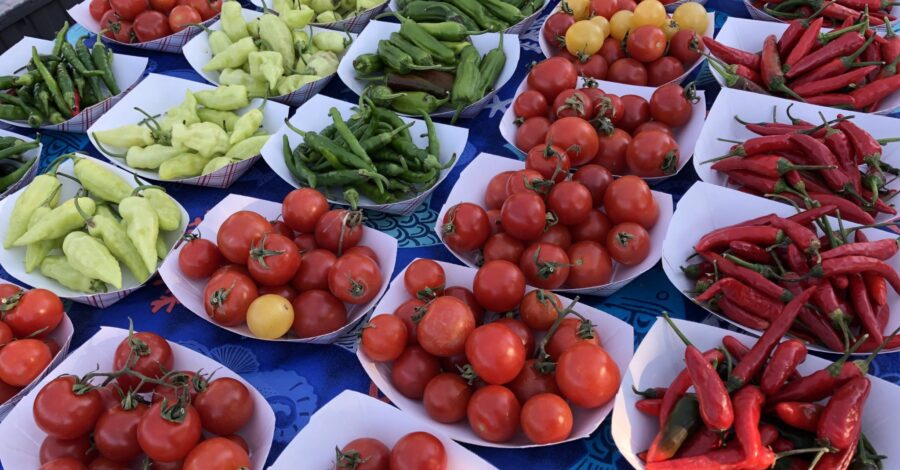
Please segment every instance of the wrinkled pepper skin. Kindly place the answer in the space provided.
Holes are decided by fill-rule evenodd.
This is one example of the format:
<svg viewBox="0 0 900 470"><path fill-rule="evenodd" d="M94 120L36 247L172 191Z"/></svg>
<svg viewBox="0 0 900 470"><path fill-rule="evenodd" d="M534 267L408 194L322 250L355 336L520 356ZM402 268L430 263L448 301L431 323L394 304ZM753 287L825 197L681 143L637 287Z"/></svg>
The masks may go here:
<svg viewBox="0 0 900 470"><path fill-rule="evenodd" d="M258 49L252 38L248 36L236 41L221 52L217 54L208 62L202 67L203 71L214 71L226 69L233 69L242 67L247 61L250 54L259 50Z"/></svg>
<svg viewBox="0 0 900 470"><path fill-rule="evenodd" d="M200 104L206 107L222 111L233 111L245 107L249 105L249 99L247 89L244 85L222 85L213 90L206 90L195 93L195 97Z"/></svg>
<svg viewBox="0 0 900 470"><path fill-rule="evenodd" d="M224 157L217 157L210 160L204 167L201 172L201 175L205 175L213 173L235 162L229 158L222 156Z"/></svg>
<svg viewBox="0 0 900 470"><path fill-rule="evenodd" d="M116 173L93 159L89 158L78 158L74 164L74 172L76 177L82 185L90 194L99 198L116 204L126 197L130 195L134 188L130 185Z"/></svg>
<svg viewBox="0 0 900 470"><path fill-rule="evenodd" d="M207 159L217 154L225 154L230 148L228 135L220 126L206 122L201 122L186 126L177 123L172 130L172 146L176 148L185 148L196 151L199 155Z"/></svg>
<svg viewBox="0 0 900 470"><path fill-rule="evenodd" d="M61 184L55 175L43 174L35 177L33 181L29 184L15 202L13 210L7 223L7 231L4 241L4 248L8 249L14 246L14 242L28 231L31 217L36 209L42 206L50 198L49 205L52 209L58 204Z"/></svg>
<svg viewBox="0 0 900 470"><path fill-rule="evenodd" d="M246 87L250 97L265 97L269 94L268 85L265 81L258 80L254 78L245 70L238 68L228 68L221 71L219 78L220 85L242 85ZM216 111L206 108L202 108L197 111L203 121L203 115L203 111ZM286 77L282 77L279 82L285 78Z"/></svg>
<svg viewBox="0 0 900 470"><path fill-rule="evenodd" d="M258 109L252 109L240 117L234 125L234 129L229 138L229 144L232 146L250 137L261 126L264 117L262 111Z"/></svg>
<svg viewBox="0 0 900 470"><path fill-rule="evenodd" d="M277 52L273 51L260 51L256 52L252 52L248 57L250 72L250 76L255 79L267 83L269 88L274 89L277 85L277 80L284 74L284 70L283 56Z"/></svg>
<svg viewBox="0 0 900 470"><path fill-rule="evenodd" d="M177 202L163 190L153 187L141 189L141 195L149 201L158 218L159 229L163 231L171 231L176 230L180 227L182 219L182 212Z"/></svg>
<svg viewBox="0 0 900 470"><path fill-rule="evenodd" d="M243 18L241 10L242 10L240 3L236 1L227 1L222 4L220 18L222 29L231 41L235 42L249 37L249 33L246 22Z"/></svg>
<svg viewBox="0 0 900 470"><path fill-rule="evenodd" d="M112 215L98 209L88 225L88 230L91 235L103 241L110 253L126 267L137 282L142 282L149 278L150 274L143 260L124 229Z"/></svg>
<svg viewBox="0 0 900 470"><path fill-rule="evenodd" d="M102 242L82 231L75 231L70 233L65 237L62 248L67 260L71 266L88 278L98 279L111 285L117 289L122 289L122 275L119 263Z"/></svg>
<svg viewBox="0 0 900 470"><path fill-rule="evenodd" d="M183 101L177 106L168 110L165 115L165 117L160 124L160 126L163 132L170 132L174 125L179 123L188 126L201 121L197 113L197 99L191 90L187 90Z"/></svg>
<svg viewBox="0 0 900 470"><path fill-rule="evenodd" d="M125 162L129 167L137 169L157 170L164 162L184 153L184 149L176 148L169 146L156 144L145 147L131 147L126 154Z"/></svg>
<svg viewBox="0 0 900 470"><path fill-rule="evenodd" d="M272 50L277 52L282 55L284 70L289 70L293 69L296 62L296 57L293 42L293 37L290 28L277 16L270 13L266 13L259 18L259 37Z"/></svg>
<svg viewBox="0 0 900 470"><path fill-rule="evenodd" d="M40 271L43 276L55 280L65 287L76 291L88 293L106 292L106 287L104 283L95 279L91 279L77 271L69 263L64 256L54 255L45 257L40 266Z"/></svg>
<svg viewBox="0 0 900 470"><path fill-rule="evenodd" d="M207 122L215 124L223 128L227 132L232 132L239 118L239 116L233 112L229 111L221 111L204 108L200 108L197 112L202 122Z"/></svg>
<svg viewBox="0 0 900 470"><path fill-rule="evenodd" d="M134 124L129 124L112 129L95 131L93 135L96 140L104 145L125 148L136 146L144 147L154 143L154 139L151 130L147 126Z"/></svg>
<svg viewBox="0 0 900 470"><path fill-rule="evenodd" d="M156 272L157 262L156 241L159 235L159 223L156 213L148 200L142 197L130 196L119 203L119 212L123 218L127 228L126 232L143 260L149 272Z"/></svg>
<svg viewBox="0 0 900 470"><path fill-rule="evenodd" d="M64 237L70 232L77 230L84 226L85 220L77 209L74 198L66 201L54 209L16 240L13 246L25 246L38 241L60 239ZM88 216L93 215L96 209L96 204L91 198L82 197L77 199L80 209Z"/></svg>
<svg viewBox="0 0 900 470"><path fill-rule="evenodd" d="M163 163L159 168L159 174L161 179L166 180L173 180L198 176L209 160L193 153L185 152Z"/></svg>
<svg viewBox="0 0 900 470"><path fill-rule="evenodd" d="M262 148L268 140L270 136L268 135L262 135L260 136L254 136L243 140L232 147L223 155L230 160L244 160L259 154Z"/></svg>
<svg viewBox="0 0 900 470"><path fill-rule="evenodd" d="M28 274L40 267L43 260L53 249L60 246L59 240L43 240L26 245L26 249L24 262L25 264L25 270ZM52 210L48 205L44 205L35 210L29 222L28 227L32 227Z"/></svg>

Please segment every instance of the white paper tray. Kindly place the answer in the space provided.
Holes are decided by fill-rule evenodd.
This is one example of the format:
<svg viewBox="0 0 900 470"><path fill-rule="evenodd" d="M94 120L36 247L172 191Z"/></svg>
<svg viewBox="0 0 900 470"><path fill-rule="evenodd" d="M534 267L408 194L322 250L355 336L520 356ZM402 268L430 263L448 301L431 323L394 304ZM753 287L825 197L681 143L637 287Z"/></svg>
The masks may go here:
<svg viewBox="0 0 900 470"><path fill-rule="evenodd" d="M358 33L362 31L373 17L379 14L387 8L388 4L387 0L377 6L361 12L352 17L329 23L309 23L315 27L318 27L353 33ZM263 2L260 0L250 0L251 4L260 9L263 9ZM271 9L272 5L267 2L267 4Z"/></svg>
<svg viewBox="0 0 900 470"><path fill-rule="evenodd" d="M546 7L550 0L544 0L540 8L536 9L536 11L521 21L511 26L503 32L506 34L515 34L520 36L524 35L538 18ZM395 11L399 11L399 10L396 0L390 0L389 5L390 10Z"/></svg>
<svg viewBox="0 0 900 470"><path fill-rule="evenodd" d="M39 144L39 146L26 152L24 152L22 156L28 159L35 159L28 171L23 175L21 179L9 187L0 194L0 200L17 191L21 188L30 183L38 173L38 169L40 165L40 159L43 147L43 144ZM0 129L0 137L15 137L23 140L27 142L35 140L32 138L2 129Z"/></svg>

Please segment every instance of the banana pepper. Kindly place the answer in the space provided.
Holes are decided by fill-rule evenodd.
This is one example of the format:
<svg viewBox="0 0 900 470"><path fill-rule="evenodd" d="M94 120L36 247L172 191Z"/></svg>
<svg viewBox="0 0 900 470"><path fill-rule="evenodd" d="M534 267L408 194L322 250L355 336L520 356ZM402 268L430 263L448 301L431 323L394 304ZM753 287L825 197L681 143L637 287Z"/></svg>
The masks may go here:
<svg viewBox="0 0 900 470"><path fill-rule="evenodd" d="M126 164L131 168L140 169L156 170L166 161L184 152L184 149L158 144L154 144L146 147L131 147L126 154L125 159Z"/></svg>
<svg viewBox="0 0 900 470"><path fill-rule="evenodd" d="M282 55L274 51L260 51L251 53L248 58L250 69L250 76L257 80L266 82L269 88L275 89L278 79L283 75L284 71L283 59Z"/></svg>
<svg viewBox="0 0 900 470"><path fill-rule="evenodd" d="M95 238L81 231L73 231L65 237L62 248L68 262L74 268L85 276L105 282L118 289L122 289L122 274L118 262L105 245Z"/></svg>
<svg viewBox="0 0 900 470"><path fill-rule="evenodd" d="M234 160L230 158L222 156L211 159L204 167L201 172L201 175L207 175L215 172L239 160Z"/></svg>
<svg viewBox="0 0 900 470"><path fill-rule="evenodd" d="M180 227L182 219L182 213L178 204L173 198L160 188L151 186L140 189L140 195L147 199L157 216L158 220L159 229L165 231L173 231Z"/></svg>
<svg viewBox="0 0 900 470"><path fill-rule="evenodd" d="M39 268L44 258L55 248L60 246L59 240L43 240L37 242L31 243L27 245L24 259L25 269L26 273L31 273L34 269ZM34 211L28 225L30 227L34 226L37 222L50 213L52 209L47 205L43 205Z"/></svg>
<svg viewBox="0 0 900 470"><path fill-rule="evenodd" d="M304 28L315 18L315 12L309 7L305 5L300 5L299 9L293 9L280 14L286 25L291 29L295 30Z"/></svg>
<svg viewBox="0 0 900 470"><path fill-rule="evenodd" d="M262 135L260 136L253 136L243 140L230 148L224 157L233 160L243 160L254 156L260 153L261 150L268 140L270 136L268 135Z"/></svg>
<svg viewBox="0 0 900 470"><path fill-rule="evenodd" d="M72 231L77 230L84 226L85 221L75 204L76 199L74 198L66 201L52 210L14 242L12 246L26 246L37 241L58 239L62 238ZM91 198L85 197L77 198L81 211L89 216L95 212L96 204Z"/></svg>
<svg viewBox="0 0 900 470"><path fill-rule="evenodd" d="M320 77L324 77L337 71L340 61L335 53L328 51L318 51L308 56L306 60L306 65L301 68L299 63L297 72L311 73Z"/></svg>
<svg viewBox="0 0 900 470"><path fill-rule="evenodd" d="M29 230L29 222L34 212L40 207L47 204L52 208L56 207L59 199L61 185L55 174L43 174L35 177L16 200L11 214L7 224L7 231L4 241L4 248L10 249L18 239Z"/></svg>
<svg viewBox="0 0 900 470"><path fill-rule="evenodd" d="M244 140L253 135L253 133L257 131L262 123L264 117L262 112L259 108L254 108L241 116L234 125L234 128L229 138L229 144L232 146Z"/></svg>
<svg viewBox="0 0 900 470"><path fill-rule="evenodd" d="M53 256L47 256L42 262L40 266L40 271L43 276L55 280L60 284L69 289L81 292L90 293L106 292L106 285L102 282L98 280L89 278L78 271L70 264L64 256L55 255Z"/></svg>
<svg viewBox="0 0 900 470"><path fill-rule="evenodd" d="M131 196L123 200L119 205L118 209L127 227L126 233L134 245L149 271L154 272L157 267L156 241L159 235L159 223L156 213L148 200L137 196Z"/></svg>
<svg viewBox="0 0 900 470"><path fill-rule="evenodd" d="M213 90L206 90L195 93L195 96L198 102L205 107L223 111L231 111L245 107L249 105L249 100L247 88L242 85L221 85Z"/></svg>
<svg viewBox="0 0 900 470"><path fill-rule="evenodd" d="M321 77L314 75L298 75L283 76L278 82L276 89L278 95L286 95L296 91L308 84L321 79Z"/></svg>
<svg viewBox="0 0 900 470"><path fill-rule="evenodd" d="M177 123L190 125L201 121L197 113L197 100L194 94L191 90L186 90L184 100L177 106L168 110L164 118L160 123L161 130L164 132L170 132L173 126Z"/></svg>
<svg viewBox="0 0 900 470"><path fill-rule="evenodd" d="M159 168L159 175L162 180L173 180L198 176L209 160L193 153L183 153L163 163Z"/></svg>
<svg viewBox="0 0 900 470"><path fill-rule="evenodd" d="M243 17L240 3L236 1L225 1L221 7L220 20L222 29L230 39L234 42L238 41L249 36L247 25Z"/></svg>
<svg viewBox="0 0 900 470"><path fill-rule="evenodd" d="M215 124L223 128L227 132L231 132L233 129L239 117L236 113L228 111L220 111L207 108L198 108L198 114L202 122L207 122Z"/></svg>
<svg viewBox="0 0 900 470"><path fill-rule="evenodd" d="M100 210L105 206L101 206L87 224L89 234L103 242L113 256L123 264L138 282L142 282L148 278L150 274L142 258L138 253L136 248L119 222L111 212Z"/></svg>
<svg viewBox="0 0 900 470"><path fill-rule="evenodd" d="M285 70L293 70L296 59L293 43L293 38L290 29L280 17L270 13L266 13L259 18L259 38L272 50L277 52L282 55Z"/></svg>
<svg viewBox="0 0 900 470"><path fill-rule="evenodd" d="M115 147L126 148L134 146L146 146L155 143L151 129L147 126L134 124L129 124L112 129L93 132L93 137L102 144Z"/></svg>
<svg viewBox="0 0 900 470"><path fill-rule="evenodd" d="M312 39L314 44L319 50L332 52L338 54L344 53L350 43L350 37L343 33L336 31L323 31L314 35Z"/></svg>
<svg viewBox="0 0 900 470"><path fill-rule="evenodd" d="M251 76L248 71L238 68L224 70L220 73L219 82L222 85L242 85L246 87L249 97L266 97L268 94L268 85L265 81L256 79ZM201 112L203 108L197 111L201 116L201 120L203 120Z"/></svg>
<svg viewBox="0 0 900 470"><path fill-rule="evenodd" d="M258 50L256 45L251 37L248 36L236 41L221 52L212 57L202 68L205 71L211 71L222 70L228 68L239 68L246 62L250 54Z"/></svg>
<svg viewBox="0 0 900 470"><path fill-rule="evenodd" d="M173 147L180 148L184 148L196 151L199 155L207 159L216 154L224 154L230 149L228 134L219 126L215 124L206 122L200 122L189 126L185 126L177 123L172 130L172 141Z"/></svg>
<svg viewBox="0 0 900 470"><path fill-rule="evenodd" d="M75 159L74 168L74 172L76 177L84 188L91 194L102 199L113 203L117 203L130 195L134 188L130 185L116 173L93 159L84 157Z"/></svg>

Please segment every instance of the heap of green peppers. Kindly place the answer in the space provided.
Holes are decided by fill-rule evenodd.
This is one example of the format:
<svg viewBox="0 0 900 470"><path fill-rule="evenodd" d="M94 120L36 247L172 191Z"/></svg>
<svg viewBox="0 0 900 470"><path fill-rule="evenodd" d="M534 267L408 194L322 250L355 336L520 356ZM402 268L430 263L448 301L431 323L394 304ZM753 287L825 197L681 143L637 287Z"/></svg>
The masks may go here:
<svg viewBox="0 0 900 470"><path fill-rule="evenodd" d="M403 15L421 24L450 22L459 24L470 30L481 30L493 32L502 32L519 23L542 8L545 0L397 0L397 4Z"/></svg>

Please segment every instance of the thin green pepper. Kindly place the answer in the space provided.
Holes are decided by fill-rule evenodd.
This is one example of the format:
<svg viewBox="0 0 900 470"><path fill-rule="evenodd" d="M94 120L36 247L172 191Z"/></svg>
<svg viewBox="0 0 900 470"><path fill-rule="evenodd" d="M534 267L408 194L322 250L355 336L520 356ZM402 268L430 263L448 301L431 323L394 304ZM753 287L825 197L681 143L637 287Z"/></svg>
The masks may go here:
<svg viewBox="0 0 900 470"><path fill-rule="evenodd" d="M0 151L0 159L3 159L26 152L32 149L37 148L40 144L40 135L37 139L25 142L25 141L17 143L12 146L4 148Z"/></svg>
<svg viewBox="0 0 900 470"><path fill-rule="evenodd" d="M359 142L356 136L351 132L337 108L333 107L329 110L329 114L336 129L341 138L348 144L350 151L367 164L366 168L370 170L375 169L371 159Z"/></svg>
<svg viewBox="0 0 900 470"><path fill-rule="evenodd" d="M148 200L140 197L131 196L124 199L119 203L118 210L127 227L127 233L149 271L154 272L157 267L156 241L159 234L159 223L156 213Z"/></svg>
<svg viewBox="0 0 900 470"><path fill-rule="evenodd" d="M102 144L122 148L128 148L134 146L144 147L153 144L155 141L151 129L144 125L129 124L107 130L99 130L92 133L94 140Z"/></svg>
<svg viewBox="0 0 900 470"><path fill-rule="evenodd" d="M511 25L515 24L523 20L525 17L520 10L516 7L507 3L502 0L480 0L491 14Z"/></svg>
<svg viewBox="0 0 900 470"><path fill-rule="evenodd" d="M399 134L409 129L414 123L410 122L401 127L374 135L362 141L361 144L366 153L378 150L390 144L391 141ZM369 129L375 126L368 126Z"/></svg>
<svg viewBox="0 0 900 470"><path fill-rule="evenodd" d="M435 64L432 56L430 53L409 41L398 33L395 32L390 35L389 40L392 44L405 53L411 56L415 65L427 66L431 66Z"/></svg>
<svg viewBox="0 0 900 470"><path fill-rule="evenodd" d="M282 149L285 162L290 172L302 183L306 184L312 188L316 188L317 184L317 175L308 168L301 158L295 158L291 149L289 140L286 134L283 136Z"/></svg>
<svg viewBox="0 0 900 470"><path fill-rule="evenodd" d="M425 30L415 22L397 13L394 14L400 21L401 26L399 31L401 35L414 44L427 51L438 61L447 64L454 64L457 60L454 52Z"/></svg>
<svg viewBox="0 0 900 470"><path fill-rule="evenodd" d="M362 54L354 59L353 64L354 69L358 74L365 75L370 75L381 71L384 67L379 55L371 53Z"/></svg>
<svg viewBox="0 0 900 470"><path fill-rule="evenodd" d="M75 205L76 199L82 211L91 216L97 208L92 198L81 197L68 200L56 207L48 214L25 232L22 236L15 240L12 246L26 246L31 243L43 240L49 240L62 238L70 232L77 230L84 226L84 219Z"/></svg>
<svg viewBox="0 0 900 470"><path fill-rule="evenodd" d="M37 158L33 158L18 166L16 169L0 178L0 192L6 191L11 186L20 180L31 168L37 160Z"/></svg>
<svg viewBox="0 0 900 470"><path fill-rule="evenodd" d="M42 62L38 54L37 50L33 45L32 50L32 59L43 80L51 94L53 101L60 111L67 113L71 110L63 96L59 86L56 80ZM68 118L72 114L68 114Z"/></svg>
<svg viewBox="0 0 900 470"><path fill-rule="evenodd" d="M489 31L501 31L510 26L505 22L492 16L484 7L482 3L478 0L445 0L454 6L478 23L479 28Z"/></svg>
<svg viewBox="0 0 900 470"><path fill-rule="evenodd" d="M107 283L118 289L122 289L122 274L118 262L103 243L86 233L79 231L73 231L65 237L62 248L67 260L71 266L87 277L97 279Z"/></svg>
<svg viewBox="0 0 900 470"><path fill-rule="evenodd" d="M94 279L90 279L74 269L64 256L47 256L42 262L40 266L40 271L43 276L53 279L66 288L80 292L91 293L106 292L106 285L101 281Z"/></svg>
<svg viewBox="0 0 900 470"><path fill-rule="evenodd" d="M77 40L74 50L78 58L86 70L97 72L100 72L100 76L88 75L85 76L88 87L94 95L97 103L98 103L104 100L106 96L100 85L100 81L105 73L95 67L91 55L91 53L84 42L84 37L82 37Z"/></svg>
<svg viewBox="0 0 900 470"><path fill-rule="evenodd" d="M494 89L495 84L503 70L507 60L503 45L504 35L501 34L498 46L487 53L481 60L479 71L479 75L480 81L479 86L480 94L479 99Z"/></svg>
<svg viewBox="0 0 900 470"><path fill-rule="evenodd" d="M455 21L442 21L444 22L426 23L419 22L419 27L440 41L449 41L453 42L466 40L469 35L474 35L481 34L483 31L471 31L464 25Z"/></svg>
<svg viewBox="0 0 900 470"><path fill-rule="evenodd" d="M456 77L451 93L450 103L457 109L450 123L455 123L463 108L479 100L482 96L480 88L481 82L479 67L481 57L477 50L473 46L469 46L462 51Z"/></svg>
<svg viewBox="0 0 900 470"><path fill-rule="evenodd" d="M111 64L112 54L101 41L97 41L94 45L91 51L92 62L95 68L103 73L102 78L108 89L112 95L117 95L121 92L111 68Z"/></svg>
<svg viewBox="0 0 900 470"><path fill-rule="evenodd" d="M43 115L50 115L50 94L43 82L38 82L34 84L33 94L36 103L35 105Z"/></svg>
<svg viewBox="0 0 900 470"><path fill-rule="evenodd" d="M428 93L422 92L413 92L404 92L400 97L392 101L391 105L394 110L400 113L411 115L419 115L423 113L432 113L449 101L450 97L439 99Z"/></svg>
<svg viewBox="0 0 900 470"><path fill-rule="evenodd" d="M66 35L69 29L69 22L66 20L61 28L57 32L55 37L51 54L53 56L59 56L63 45L65 42Z"/></svg>
<svg viewBox="0 0 900 470"><path fill-rule="evenodd" d="M7 104L0 104L0 119L13 120L24 121L28 119L28 115L26 111L20 107L15 105Z"/></svg>

